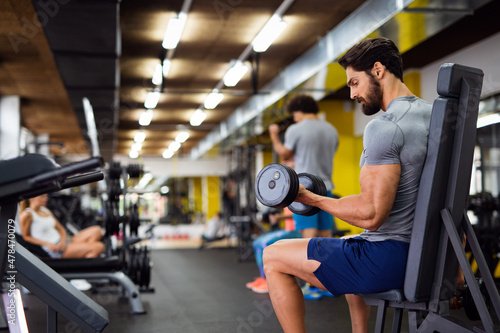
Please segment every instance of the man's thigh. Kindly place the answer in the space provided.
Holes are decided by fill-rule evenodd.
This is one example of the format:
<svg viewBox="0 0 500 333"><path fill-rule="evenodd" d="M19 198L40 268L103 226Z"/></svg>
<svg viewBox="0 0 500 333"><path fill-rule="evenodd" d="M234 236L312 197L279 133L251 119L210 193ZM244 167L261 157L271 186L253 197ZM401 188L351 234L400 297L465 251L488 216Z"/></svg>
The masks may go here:
<svg viewBox="0 0 500 333"><path fill-rule="evenodd" d="M321 282L317 279L314 273L320 265L319 261L308 259L308 255L307 251L309 239L287 239L285 240L280 240L266 248L264 254L264 268L266 268L266 263L272 265L274 271L295 276L316 286L325 289Z"/></svg>

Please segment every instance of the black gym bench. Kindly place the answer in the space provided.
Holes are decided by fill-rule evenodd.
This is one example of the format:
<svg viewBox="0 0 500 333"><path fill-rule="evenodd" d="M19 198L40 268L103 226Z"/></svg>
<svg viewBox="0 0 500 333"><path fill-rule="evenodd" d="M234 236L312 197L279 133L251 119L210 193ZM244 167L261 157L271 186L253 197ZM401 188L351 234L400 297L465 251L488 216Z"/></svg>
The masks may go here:
<svg viewBox="0 0 500 333"><path fill-rule="evenodd" d="M70 259L60 258L55 259L46 257L46 253L38 246L25 242L22 238L22 236L18 236L17 241L32 253L38 257L47 265L63 277L69 280L74 279L82 279L94 281L100 281L104 280L118 284L123 290L125 295L129 300L131 306L132 314L137 315L146 313L140 297L140 291L128 275L124 273L124 261L117 255L95 258L74 258Z"/></svg>
<svg viewBox="0 0 500 333"><path fill-rule="evenodd" d="M103 179L102 172L93 172L83 175L73 176L96 169L102 165L102 158L94 158L60 167L47 157L35 154L29 154L24 156L0 162L0 256L2 260L0 269L13 281L22 285L47 304L47 332L57 332L57 314L59 313L75 324L84 332L100 332L110 323L107 311L84 294L57 273L15 241L14 234L14 224L19 201L47 193Z"/></svg>
<svg viewBox="0 0 500 333"><path fill-rule="evenodd" d="M403 310L408 310L409 332L498 332L486 303L491 303L497 319L500 319L500 297L467 215L467 206L473 161L479 100L482 86L483 74L482 70L455 64L445 64L440 67L437 86L438 97L433 105L427 155L420 182L403 290L390 290L378 293L361 295L367 304L378 307L375 332L384 332L386 308L395 308L392 332L400 332ZM471 327L471 322L466 322L450 315L449 306L451 299L456 296L457 278L459 266L462 268L469 291L480 318L482 327ZM464 231L473 256L476 260L490 300L486 300L473 273L464 249L463 240Z"/></svg>

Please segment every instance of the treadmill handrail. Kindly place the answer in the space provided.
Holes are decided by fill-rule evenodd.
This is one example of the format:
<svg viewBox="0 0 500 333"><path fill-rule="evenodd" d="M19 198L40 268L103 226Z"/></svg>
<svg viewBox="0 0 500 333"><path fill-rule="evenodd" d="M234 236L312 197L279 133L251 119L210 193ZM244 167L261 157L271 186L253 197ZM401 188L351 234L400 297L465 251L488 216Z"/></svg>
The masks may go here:
<svg viewBox="0 0 500 333"><path fill-rule="evenodd" d="M100 157L95 157L82 161L73 163L54 170L42 173L32 178L32 184L41 184L53 181L60 181L69 176L84 172L86 172L101 166L103 165L103 159Z"/></svg>

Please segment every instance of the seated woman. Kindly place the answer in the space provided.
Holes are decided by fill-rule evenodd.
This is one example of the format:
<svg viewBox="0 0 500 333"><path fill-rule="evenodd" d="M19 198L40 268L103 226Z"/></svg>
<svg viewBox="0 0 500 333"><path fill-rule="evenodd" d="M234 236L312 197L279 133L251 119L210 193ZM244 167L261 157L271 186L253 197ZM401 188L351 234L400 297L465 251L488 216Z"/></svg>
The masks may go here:
<svg viewBox="0 0 500 333"><path fill-rule="evenodd" d="M49 257L54 258L92 258L100 256L104 251L105 247L101 240L103 235L102 230L99 226L92 226L84 229L74 236L68 237L65 229L46 206L48 198L47 193L39 196L29 199L28 207L21 211L20 218L20 226L23 238L27 242L42 247Z"/></svg>

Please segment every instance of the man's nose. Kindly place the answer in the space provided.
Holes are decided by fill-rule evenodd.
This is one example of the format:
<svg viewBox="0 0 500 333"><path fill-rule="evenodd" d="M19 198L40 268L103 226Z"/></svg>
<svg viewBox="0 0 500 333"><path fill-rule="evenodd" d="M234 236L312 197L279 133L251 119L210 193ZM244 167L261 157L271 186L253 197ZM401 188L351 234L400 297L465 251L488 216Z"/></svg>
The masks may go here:
<svg viewBox="0 0 500 333"><path fill-rule="evenodd" d="M352 99L356 99L358 95L356 90L351 88L350 93L350 98Z"/></svg>

